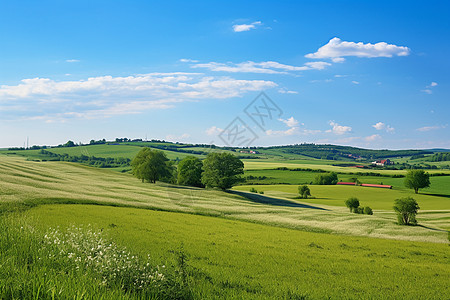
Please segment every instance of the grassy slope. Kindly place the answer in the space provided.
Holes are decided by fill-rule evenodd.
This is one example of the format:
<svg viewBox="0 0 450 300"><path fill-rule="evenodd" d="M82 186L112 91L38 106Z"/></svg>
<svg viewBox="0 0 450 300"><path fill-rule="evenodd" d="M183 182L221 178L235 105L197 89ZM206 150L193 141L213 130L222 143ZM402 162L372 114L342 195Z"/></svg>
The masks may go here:
<svg viewBox="0 0 450 300"><path fill-rule="evenodd" d="M448 213L431 214L425 219L419 219L422 224L434 228L398 226L394 224L395 216L391 210L387 212L378 212L373 216L349 214L346 208L316 204L317 208L329 209L327 211L302 207L299 202L280 199L262 198L252 201L239 196L222 192L160 184L156 185L144 184L127 174L122 174L109 170L93 168L77 164L64 162L40 162L26 161L22 158L4 156L0 156L0 202L7 202L63 203L72 202L89 202L113 205L127 205L146 208L169 210L226 217L285 227L354 235L414 240L418 241L447 242L447 233L439 230L442 222L448 222ZM442 202L440 209L445 209L446 202ZM438 198L444 201L448 198Z"/></svg>
<svg viewBox="0 0 450 300"><path fill-rule="evenodd" d="M448 245L398 241L357 237L346 237L299 231L209 217L123 208L75 205L49 205L36 208L27 213L44 228L58 225L62 228L71 224L91 224L104 228L115 240L142 255L150 253L156 264L164 264L181 245L189 258L188 264L198 270L193 273L195 278L194 293L198 298L277 299L305 296L314 299L359 299L363 298L398 299L443 299L449 294Z"/></svg>

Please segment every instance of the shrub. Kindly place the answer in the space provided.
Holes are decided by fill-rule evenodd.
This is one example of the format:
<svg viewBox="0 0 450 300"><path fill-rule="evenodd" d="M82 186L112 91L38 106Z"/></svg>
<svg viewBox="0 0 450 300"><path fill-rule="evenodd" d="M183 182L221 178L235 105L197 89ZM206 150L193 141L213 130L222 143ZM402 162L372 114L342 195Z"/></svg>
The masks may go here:
<svg viewBox="0 0 450 300"><path fill-rule="evenodd" d="M258 193L258 191L254 188L252 187L250 190L250 192L254 193Z"/></svg>
<svg viewBox="0 0 450 300"><path fill-rule="evenodd" d="M370 207L366 206L365 208L364 206L364 212L363 210L364 214L370 215L373 215L373 211Z"/></svg>
<svg viewBox="0 0 450 300"><path fill-rule="evenodd" d="M264 191L259 191L259 194L264 194Z"/></svg>
<svg viewBox="0 0 450 300"><path fill-rule="evenodd" d="M313 183L317 185L334 185L338 182L338 178L336 173L334 172L330 172L332 173L320 174L316 175L316 176L314 179Z"/></svg>

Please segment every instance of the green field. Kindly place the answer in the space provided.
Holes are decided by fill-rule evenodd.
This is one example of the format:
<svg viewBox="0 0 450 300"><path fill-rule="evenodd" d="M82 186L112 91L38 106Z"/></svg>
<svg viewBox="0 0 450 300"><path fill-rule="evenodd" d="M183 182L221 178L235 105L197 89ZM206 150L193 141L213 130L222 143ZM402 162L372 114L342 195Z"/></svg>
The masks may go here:
<svg viewBox="0 0 450 300"><path fill-rule="evenodd" d="M57 227L63 232L70 226L91 226L102 230L107 237L140 257L150 254L153 265L174 265L180 250L188 256L190 290L195 299L225 298L240 299L343 299L378 298L442 299L448 292L448 231L450 227L450 185L448 176L432 176L430 188L421 190L419 196L402 186L403 178L376 176L358 176L363 183L382 183L395 185L393 190L353 186L310 186L313 199L297 199L299 183L312 181L317 172L278 170L270 169L275 167L302 168L355 171L353 168L331 166L328 161L312 160L281 161L247 160L245 176L266 176L268 182L277 184L237 186L230 192L178 186L161 183L154 184L142 183L130 174L61 161L32 161L20 156L0 154L0 215L10 215L17 219L17 225L26 220L25 228L34 228L33 235L43 236L49 227ZM86 295L127 299L122 289L116 287L96 289L89 286L97 281L88 276L81 280L78 273L70 273L66 281L60 281L49 260L43 269L52 274L46 282L39 268L22 269L17 274L7 270L0 274L0 295L8 295L8 290L2 289L1 283L17 277L24 285L23 290L34 295L41 286L51 291L66 287L66 296L77 289L75 282L81 282ZM413 195L421 207L417 219L420 226L398 226L392 207L394 199ZM99 156L112 157L131 157L130 151L140 151L140 147L128 145L96 145L85 147ZM351 214L343 203L350 196L358 197L362 205L374 208L374 216ZM82 147L49 149L61 151L75 151L70 155L82 155ZM0 266L14 265L14 258L0 258ZM390 177L403 171L376 171ZM347 181L355 175L339 174L339 180ZM246 192L251 188L264 191L264 195ZM7 250L12 254L23 255L23 250ZM8 245L0 240L0 250ZM28 283L34 276L40 280Z"/></svg>
<svg viewBox="0 0 450 300"><path fill-rule="evenodd" d="M192 275L194 296L200 299L218 298L225 299L286 299L304 296L308 299L359 299L363 298L400 299L441 299L450 292L448 284L450 277L448 270L448 245L338 236L299 231L209 217L133 209L78 205L47 205L30 210L28 214L41 229L57 226L64 228L74 224L90 224L99 228L105 228L110 236L119 243L144 256L149 253L156 264L170 264L174 252L182 246L188 257L188 265L195 270Z"/></svg>

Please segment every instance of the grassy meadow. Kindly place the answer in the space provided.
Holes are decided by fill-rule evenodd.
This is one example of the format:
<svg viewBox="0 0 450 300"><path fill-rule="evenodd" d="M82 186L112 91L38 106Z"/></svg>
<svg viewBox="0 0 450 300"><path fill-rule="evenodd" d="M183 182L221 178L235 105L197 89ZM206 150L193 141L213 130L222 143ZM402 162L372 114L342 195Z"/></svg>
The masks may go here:
<svg viewBox="0 0 450 300"><path fill-rule="evenodd" d="M432 176L430 188L424 189L417 195L403 186L403 178L392 178L407 171L379 170L365 170L331 165L336 162L293 156L276 158L276 153L261 153L271 158L245 160L245 176L253 176L252 185L237 186L228 192L180 186L163 183L143 183L130 174L63 161L40 161L38 150L25 150L22 156L0 153L0 217L2 234L0 240L0 298L15 299L182 299L357 299L365 298L398 299L441 299L450 293L447 283L449 279L450 176ZM274 170L279 167L337 171L340 180L348 181L354 176L364 183L380 183L394 185L392 190L353 186L310 186L312 198L298 199L298 185L311 182L318 173L309 171ZM132 158L142 147L131 145L94 145L85 147L53 148L49 151L61 154ZM421 208L417 217L419 226L398 226L392 207L395 198L414 196ZM343 203L350 196L358 197L362 205L374 208L374 215L351 214ZM373 172L371 176L357 176L349 173L358 171ZM189 154L167 151L171 159ZM252 187L265 194L249 193ZM107 249L92 252L95 247Z"/></svg>
<svg viewBox="0 0 450 300"><path fill-rule="evenodd" d="M182 248L187 257L187 262L194 298L201 299L221 298L234 299L353 299L370 298L393 299L405 298L428 299L439 299L450 292L447 282L450 278L448 270L448 245L416 242L392 241L359 237L346 237L281 228L225 219L187 214L101 206L73 205L46 205L29 210L26 215L30 220L35 220L36 228L43 231L50 227L70 228L73 224L90 224L95 228L102 228L119 244L144 257L150 252L150 260L157 265L170 265L174 263L176 252Z"/></svg>

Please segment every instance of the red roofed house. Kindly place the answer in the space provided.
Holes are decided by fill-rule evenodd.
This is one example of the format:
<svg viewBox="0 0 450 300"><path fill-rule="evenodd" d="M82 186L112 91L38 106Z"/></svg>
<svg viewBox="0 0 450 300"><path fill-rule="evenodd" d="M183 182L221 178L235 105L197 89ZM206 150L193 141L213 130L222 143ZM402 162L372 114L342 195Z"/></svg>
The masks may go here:
<svg viewBox="0 0 450 300"><path fill-rule="evenodd" d="M385 160L379 160L372 162L372 165L381 166L391 165L394 163L392 162L388 159L383 159Z"/></svg>

